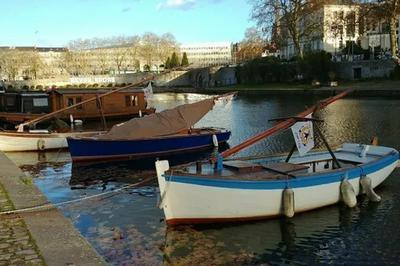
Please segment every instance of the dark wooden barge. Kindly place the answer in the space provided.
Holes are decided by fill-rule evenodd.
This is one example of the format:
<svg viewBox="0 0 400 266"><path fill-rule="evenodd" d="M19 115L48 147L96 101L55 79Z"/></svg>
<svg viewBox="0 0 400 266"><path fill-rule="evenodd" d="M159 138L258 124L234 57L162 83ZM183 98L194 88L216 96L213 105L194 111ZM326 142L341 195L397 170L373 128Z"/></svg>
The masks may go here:
<svg viewBox="0 0 400 266"><path fill-rule="evenodd" d="M17 124L42 116L44 114L54 112L81 102L105 93L113 89L53 89L46 92L4 92L0 93L0 121L8 123ZM104 117L111 118L119 118L136 116L140 113L145 114L155 113L155 108L148 108L143 89L128 89L121 90L99 99L77 107L61 114L60 119L69 120L71 115L76 119L84 120L101 118L103 113Z"/></svg>

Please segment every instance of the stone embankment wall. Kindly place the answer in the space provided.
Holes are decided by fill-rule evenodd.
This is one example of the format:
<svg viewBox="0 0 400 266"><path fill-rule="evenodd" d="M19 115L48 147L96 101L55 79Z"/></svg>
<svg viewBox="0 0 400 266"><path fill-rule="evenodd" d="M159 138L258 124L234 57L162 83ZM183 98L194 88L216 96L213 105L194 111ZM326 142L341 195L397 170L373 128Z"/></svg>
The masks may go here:
<svg viewBox="0 0 400 266"><path fill-rule="evenodd" d="M381 78L389 78L391 73L395 67L395 63L391 60L372 60L370 61L341 62L336 63L335 70L336 70L337 78L343 80L356 80L360 79Z"/></svg>
<svg viewBox="0 0 400 266"><path fill-rule="evenodd" d="M237 83L235 71L235 68L229 67L213 67L209 68L205 68L186 70L168 71L156 74L156 78L154 82L155 86L164 88L168 90L170 88L180 88L187 87L198 89L202 89L233 85ZM106 75L73 77L65 76L52 79L31 80L27 80L8 82L5 83L6 87L11 86L17 89L29 88L30 89L43 89L47 87L58 87L62 86L81 87L109 87L116 84L126 84L138 82L144 78L148 77L151 73L145 72L136 73L122 74L111 76Z"/></svg>

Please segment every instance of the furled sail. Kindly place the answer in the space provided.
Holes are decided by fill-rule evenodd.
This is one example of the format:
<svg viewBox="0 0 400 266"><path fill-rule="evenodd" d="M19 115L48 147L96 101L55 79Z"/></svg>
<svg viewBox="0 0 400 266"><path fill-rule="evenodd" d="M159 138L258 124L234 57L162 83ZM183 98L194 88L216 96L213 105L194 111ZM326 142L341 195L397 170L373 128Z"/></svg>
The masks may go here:
<svg viewBox="0 0 400 266"><path fill-rule="evenodd" d="M125 140L130 139L148 138L173 134L178 133L191 127L195 124L214 107L214 98L209 99L204 100L194 103L181 105L173 109L165 110L161 112L152 114L141 118L135 118L123 123L113 126L109 132L98 136L95 138L102 139L121 139Z"/></svg>

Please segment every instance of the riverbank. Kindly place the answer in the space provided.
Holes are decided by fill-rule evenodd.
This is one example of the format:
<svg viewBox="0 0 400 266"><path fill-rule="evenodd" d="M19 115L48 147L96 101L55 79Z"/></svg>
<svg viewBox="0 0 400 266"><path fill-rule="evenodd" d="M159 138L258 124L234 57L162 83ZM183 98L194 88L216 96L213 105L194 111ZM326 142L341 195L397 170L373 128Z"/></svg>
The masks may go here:
<svg viewBox="0 0 400 266"><path fill-rule="evenodd" d="M400 81L384 80L369 80L367 81L347 82L339 83L339 85L335 87L321 86L313 86L306 84L284 84L276 83L278 84L255 85L237 85L226 87L219 87L200 89L196 88L178 87L166 87L156 88L154 92L173 92L177 93L181 92L192 93L214 93L218 94L233 91L237 91L242 94L256 94L263 93L261 94L282 95L302 94L319 95L331 95L344 90L353 89L352 96L373 97L400 97Z"/></svg>
<svg viewBox="0 0 400 266"><path fill-rule="evenodd" d="M74 227L70 221L64 217L62 213L55 208L45 210L6 215L1 215L0 222L0 265L31 265L107 265L103 259L80 234ZM4 153L0 152L0 197L0 212L9 211L12 209L21 209L48 204L48 200L34 184L31 177L25 175Z"/></svg>

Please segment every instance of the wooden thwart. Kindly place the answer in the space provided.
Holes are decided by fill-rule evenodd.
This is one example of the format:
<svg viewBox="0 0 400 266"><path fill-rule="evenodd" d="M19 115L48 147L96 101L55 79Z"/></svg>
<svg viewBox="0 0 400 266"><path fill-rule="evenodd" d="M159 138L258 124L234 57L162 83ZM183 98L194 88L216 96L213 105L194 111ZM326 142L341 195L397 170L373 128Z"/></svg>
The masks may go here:
<svg viewBox="0 0 400 266"><path fill-rule="evenodd" d="M249 162L237 160L233 160L235 161L226 161L222 164L225 166L233 169L236 170L241 173L245 173L252 172L260 171L264 168L260 165Z"/></svg>
<svg viewBox="0 0 400 266"><path fill-rule="evenodd" d="M283 162L278 162L274 163L262 164L262 167L268 170L270 170L276 172L280 172L288 174L288 173L292 173L298 171L305 170L309 168L309 166L307 166L299 164L295 164Z"/></svg>
<svg viewBox="0 0 400 266"><path fill-rule="evenodd" d="M263 164L258 164L245 161L238 160L226 161L223 164L224 166L235 170L241 173L245 173L256 172L260 171L265 170L284 175L291 175L291 173L299 171L308 169L310 167L308 166L295 164L282 162Z"/></svg>

